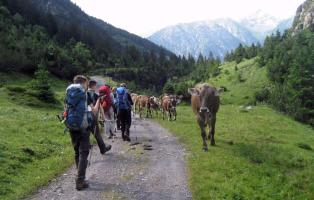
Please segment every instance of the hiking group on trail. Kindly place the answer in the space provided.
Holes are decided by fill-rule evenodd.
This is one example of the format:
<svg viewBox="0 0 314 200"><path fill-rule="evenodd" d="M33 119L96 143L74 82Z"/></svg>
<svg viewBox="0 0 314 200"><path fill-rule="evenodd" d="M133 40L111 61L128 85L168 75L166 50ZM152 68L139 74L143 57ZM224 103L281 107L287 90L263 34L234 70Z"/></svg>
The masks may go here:
<svg viewBox="0 0 314 200"><path fill-rule="evenodd" d="M76 189L81 190L90 187L85 179L86 171L88 164L88 157L91 146L89 138L91 132L94 136L100 149L100 154L104 154L111 149L111 145L107 145L103 140L99 126L99 122L103 123L110 138L115 136L114 132L115 120L117 121L117 129L122 131L122 139L125 141L131 141L130 137L131 115L131 111L133 103L125 84L121 84L121 86L117 88L113 88L113 93L109 85L103 85L99 87L99 93L96 92L97 82L81 75L76 75L73 80L73 84L67 86L66 93L64 111L63 116L66 126L70 133L72 143L75 153L75 163L77 168Z"/></svg>
<svg viewBox="0 0 314 200"><path fill-rule="evenodd" d="M130 131L132 120L132 108L134 114L138 113L140 118L144 109L146 109L146 117L152 117L153 109L158 117L158 111L161 111L163 120L167 116L169 121L175 121L177 117L176 105L181 102L182 96L167 94L158 97L143 95L139 95L134 93L130 94L125 83L123 83L117 88L112 88L106 84L98 86L96 80L90 80L86 77L82 75L78 75L73 78L73 83L68 86L66 90L65 104L63 115L63 120L70 134L75 154L75 163L77 168L76 189L81 190L89 187L85 178L91 146L89 139L90 134L94 135L101 154L102 155L111 150L111 145L105 143L102 136L102 129L100 126L104 127L104 132L108 134L108 139L114 138L117 130L121 130L121 137L124 141L131 142ZM215 143L214 138L216 117L215 117L219 104L219 91L207 85L202 85L202 89L193 88L189 90L192 100L192 107L196 114L202 132L202 136L204 143L203 148L207 151L206 135L204 126L208 125L211 129L208 139L210 139L213 146Z"/></svg>
<svg viewBox="0 0 314 200"><path fill-rule="evenodd" d="M94 80L90 80L86 77L82 75L78 75L73 78L73 83L67 87L66 92L64 111L62 117L67 129L69 130L75 154L75 163L77 168L76 189L81 190L90 187L85 179L86 171L88 164L88 157L90 153L91 146L89 138L91 133L95 138L101 154L104 154L111 150L111 145L105 143L102 136L102 130L100 126L104 127L104 132L108 134L108 139L114 138L117 130L121 130L121 137L123 141L131 142L130 131L132 120L132 106L134 109L134 115L138 110L141 119L143 109L146 109L146 117L152 117L152 111L153 109L158 117L158 111L162 112L163 120L167 114L169 120L176 120L176 106L181 100L180 96L166 94L158 98L153 96L130 94L125 83L122 83L117 89L106 84L100 85Z"/></svg>

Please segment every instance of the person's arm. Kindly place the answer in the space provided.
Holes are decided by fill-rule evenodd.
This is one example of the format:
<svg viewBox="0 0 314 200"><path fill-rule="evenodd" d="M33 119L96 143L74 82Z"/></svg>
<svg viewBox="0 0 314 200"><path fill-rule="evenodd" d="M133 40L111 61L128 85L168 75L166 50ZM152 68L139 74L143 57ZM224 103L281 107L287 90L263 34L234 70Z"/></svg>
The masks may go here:
<svg viewBox="0 0 314 200"><path fill-rule="evenodd" d="M130 95L131 94L127 94L128 100L131 106L135 105L134 104Z"/></svg>
<svg viewBox="0 0 314 200"><path fill-rule="evenodd" d="M90 105L92 109L93 114L96 115L99 109L100 105L100 98L98 98L95 105L92 104Z"/></svg>

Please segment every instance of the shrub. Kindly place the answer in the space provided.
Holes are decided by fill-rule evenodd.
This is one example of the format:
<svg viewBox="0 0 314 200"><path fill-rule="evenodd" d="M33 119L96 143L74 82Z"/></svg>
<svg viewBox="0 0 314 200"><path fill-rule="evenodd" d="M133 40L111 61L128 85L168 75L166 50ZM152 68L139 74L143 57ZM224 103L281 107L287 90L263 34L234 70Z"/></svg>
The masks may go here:
<svg viewBox="0 0 314 200"><path fill-rule="evenodd" d="M227 92L228 91L227 87L223 86L220 86L221 89L223 89L223 92Z"/></svg>
<svg viewBox="0 0 314 200"><path fill-rule="evenodd" d="M0 88L4 87L6 83L6 81L4 80L0 80Z"/></svg>
<svg viewBox="0 0 314 200"><path fill-rule="evenodd" d="M256 101L259 102L267 102L269 100L270 92L268 88L264 88L259 91L255 92L255 95L254 96Z"/></svg>
<svg viewBox="0 0 314 200"><path fill-rule="evenodd" d="M296 145L300 148L311 151L313 150L311 146L309 144L303 143L299 143Z"/></svg>
<svg viewBox="0 0 314 200"><path fill-rule="evenodd" d="M20 93L25 93L26 91L27 90L23 87L17 86L9 86L5 87L11 92Z"/></svg>
<svg viewBox="0 0 314 200"><path fill-rule="evenodd" d="M188 100L190 96L188 92L189 87L192 87L192 85L187 84L189 83L182 82L175 85L175 94L180 95L184 96L183 97L183 100Z"/></svg>
<svg viewBox="0 0 314 200"><path fill-rule="evenodd" d="M175 88L173 83L172 82L168 82L164 85L163 90L163 92L168 94L172 94L175 93Z"/></svg>
<svg viewBox="0 0 314 200"><path fill-rule="evenodd" d="M49 78L49 73L45 66L42 61L38 66L37 72L36 70L35 75L35 79L31 81L30 85L31 87L34 91L36 96L41 100L45 102L53 103L56 102L53 91L52 90L49 81L48 76Z"/></svg>
<svg viewBox="0 0 314 200"><path fill-rule="evenodd" d="M238 73L238 81L241 82L245 82L246 80L243 76L241 72L239 75Z"/></svg>

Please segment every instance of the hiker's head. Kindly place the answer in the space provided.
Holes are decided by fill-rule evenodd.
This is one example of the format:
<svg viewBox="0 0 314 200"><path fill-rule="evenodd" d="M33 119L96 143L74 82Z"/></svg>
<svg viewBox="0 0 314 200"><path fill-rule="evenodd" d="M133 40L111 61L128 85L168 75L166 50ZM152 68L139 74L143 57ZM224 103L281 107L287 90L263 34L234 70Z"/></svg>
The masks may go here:
<svg viewBox="0 0 314 200"><path fill-rule="evenodd" d="M96 90L97 82L94 80L90 80L89 83L89 87L88 85L89 89Z"/></svg>
<svg viewBox="0 0 314 200"><path fill-rule="evenodd" d="M82 86L86 91L88 88L88 81L87 77L86 77L82 75L76 75L73 80L74 84L78 84L82 85Z"/></svg>
<svg viewBox="0 0 314 200"><path fill-rule="evenodd" d="M120 86L121 87L127 88L127 87L126 83L121 83Z"/></svg>
<svg viewBox="0 0 314 200"><path fill-rule="evenodd" d="M116 87L112 87L112 92L115 93L117 88Z"/></svg>

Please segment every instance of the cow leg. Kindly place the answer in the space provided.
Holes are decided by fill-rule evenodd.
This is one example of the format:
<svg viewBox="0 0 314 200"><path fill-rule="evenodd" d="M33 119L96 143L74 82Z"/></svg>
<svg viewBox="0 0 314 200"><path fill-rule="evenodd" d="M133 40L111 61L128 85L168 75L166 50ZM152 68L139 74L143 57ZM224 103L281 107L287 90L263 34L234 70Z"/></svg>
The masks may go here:
<svg viewBox="0 0 314 200"><path fill-rule="evenodd" d="M139 115L141 119L142 117L142 107L139 107Z"/></svg>
<svg viewBox="0 0 314 200"><path fill-rule="evenodd" d="M133 118L136 114L136 104L134 104L133 111Z"/></svg>
<svg viewBox="0 0 314 200"><path fill-rule="evenodd" d="M165 110L163 108L162 113L162 117L164 121L165 119Z"/></svg>
<svg viewBox="0 0 314 200"><path fill-rule="evenodd" d="M169 109L168 114L168 121L171 121L172 115L171 116L171 111Z"/></svg>
<svg viewBox="0 0 314 200"><path fill-rule="evenodd" d="M151 109L149 107L147 110L147 119L148 117L152 118L152 116Z"/></svg>
<svg viewBox="0 0 314 200"><path fill-rule="evenodd" d="M215 130L216 116L213 116L211 120L211 128L209 136L211 144L211 145L215 145L215 138L214 140Z"/></svg>
<svg viewBox="0 0 314 200"><path fill-rule="evenodd" d="M203 142L203 149L204 151L208 151L208 148L206 140L206 135L205 126L205 122L201 119L200 115L197 120L200 128L201 130L201 134Z"/></svg>

